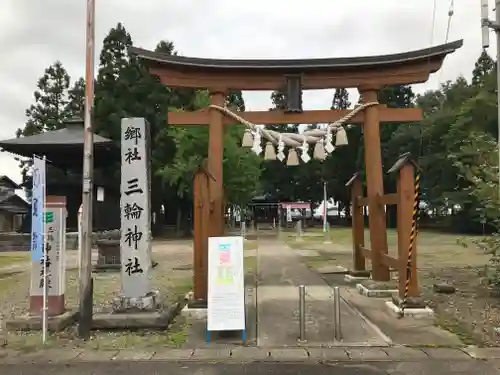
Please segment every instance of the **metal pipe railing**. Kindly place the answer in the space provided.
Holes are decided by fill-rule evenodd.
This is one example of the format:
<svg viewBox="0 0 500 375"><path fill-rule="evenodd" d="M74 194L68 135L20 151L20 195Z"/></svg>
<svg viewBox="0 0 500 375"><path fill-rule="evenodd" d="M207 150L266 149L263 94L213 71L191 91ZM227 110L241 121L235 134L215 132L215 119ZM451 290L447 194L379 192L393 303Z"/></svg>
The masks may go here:
<svg viewBox="0 0 500 375"><path fill-rule="evenodd" d="M305 286L300 284L299 289L299 340L300 342L304 342L306 341L305 332L306 331L305 324L305 293L306 295Z"/></svg>

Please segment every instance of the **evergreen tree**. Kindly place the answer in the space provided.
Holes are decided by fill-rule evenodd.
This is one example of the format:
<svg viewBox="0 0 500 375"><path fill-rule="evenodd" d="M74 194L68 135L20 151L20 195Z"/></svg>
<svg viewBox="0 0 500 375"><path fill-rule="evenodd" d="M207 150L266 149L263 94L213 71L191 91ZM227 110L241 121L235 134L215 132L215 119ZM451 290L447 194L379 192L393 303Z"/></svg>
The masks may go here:
<svg viewBox="0 0 500 375"><path fill-rule="evenodd" d="M154 52L158 52L163 53L169 55L177 55L178 53L175 49L174 43L172 41L162 40L157 45Z"/></svg>
<svg viewBox="0 0 500 375"><path fill-rule="evenodd" d="M245 106L244 101L241 90L237 90L239 91L230 91L226 97L225 100L225 104L227 107L234 108L238 111L243 112L241 111L245 111Z"/></svg>
<svg viewBox="0 0 500 375"><path fill-rule="evenodd" d="M49 131L58 129L62 127L64 122L68 117L67 107L68 100L67 100L70 77L61 62L57 61L46 69L44 75L37 81L37 88L34 93L35 103L26 110L27 121L25 125L24 129L18 129L16 133L17 137L24 136L28 136L45 131Z"/></svg>
<svg viewBox="0 0 500 375"><path fill-rule="evenodd" d="M340 203L341 209L349 207L350 197L348 189L345 188L345 183L351 178L353 174L359 171L360 167L357 160L359 151L363 144L361 128L359 125L347 131L348 137L348 145L337 148L323 163L323 178L328 184L328 195ZM345 110L350 108L351 104L349 97L349 92L344 88L339 88L335 90L331 107L332 110ZM350 210L346 210L348 214Z"/></svg>
<svg viewBox="0 0 500 375"><path fill-rule="evenodd" d="M472 74L472 85L477 86L484 86L485 82L485 78L491 75L495 70L495 64L494 60L490 57L486 51L483 51L478 59L475 64L475 67Z"/></svg>
<svg viewBox="0 0 500 375"><path fill-rule="evenodd" d="M130 35L120 22L116 27L111 29L103 42L103 47L100 54L94 105L95 117L95 127L97 132L116 141L120 139L120 134L121 119L127 116L127 106L126 99L131 97L130 92L131 87L129 82L125 80L126 71L130 66L129 58L127 49L132 46L132 40Z"/></svg>
<svg viewBox="0 0 500 375"><path fill-rule="evenodd" d="M27 120L24 128L16 131L16 137L25 137L41 133L45 131L50 131L62 128L64 123L70 115L67 109L68 99L68 89L70 81L70 77L61 62L57 61L44 71L44 75L38 80L34 94L35 103L30 106L26 111ZM27 183L30 168L32 164L32 158L20 160L20 165L23 183ZM29 199L31 195L31 189L26 189L26 193Z"/></svg>
<svg viewBox="0 0 500 375"><path fill-rule="evenodd" d="M331 109L348 109L351 105L350 101L349 100L349 94L346 88L339 88L335 90L334 96L332 102Z"/></svg>
<svg viewBox="0 0 500 375"><path fill-rule="evenodd" d="M85 82L83 78L79 78L68 91L68 101L66 110L71 117L84 118L85 104Z"/></svg>

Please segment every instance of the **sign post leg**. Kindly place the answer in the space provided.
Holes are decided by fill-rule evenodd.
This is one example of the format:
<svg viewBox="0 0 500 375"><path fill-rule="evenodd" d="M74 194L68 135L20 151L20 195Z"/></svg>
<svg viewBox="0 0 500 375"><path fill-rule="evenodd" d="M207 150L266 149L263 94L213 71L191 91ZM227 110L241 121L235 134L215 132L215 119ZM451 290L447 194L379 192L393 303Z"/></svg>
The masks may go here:
<svg viewBox="0 0 500 375"><path fill-rule="evenodd" d="M209 345L211 341L211 330L210 332L207 328L206 333L206 340Z"/></svg>

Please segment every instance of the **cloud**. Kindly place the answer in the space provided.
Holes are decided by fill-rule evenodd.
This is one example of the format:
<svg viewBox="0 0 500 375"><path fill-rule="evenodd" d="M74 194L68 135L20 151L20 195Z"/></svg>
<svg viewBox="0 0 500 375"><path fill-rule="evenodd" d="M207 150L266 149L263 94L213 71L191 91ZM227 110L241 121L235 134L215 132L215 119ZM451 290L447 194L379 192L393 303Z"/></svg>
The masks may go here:
<svg viewBox="0 0 500 375"><path fill-rule="evenodd" d="M110 28L121 21L130 33L136 45L151 49L162 39L173 40L177 48L182 54L201 57L228 58L299 58L357 56L394 53L423 48L445 42L449 2L442 0L380 0L294 0L280 1L258 0L213 0L209 1L189 0L100 0L96 0L96 61L104 37ZM25 126L25 109L34 101L32 95L38 78L43 74L44 69L56 60L61 60L74 80L84 75L85 47L85 0L3 0L0 16L0 44L3 48L0 63L0 139L12 138L17 128ZM480 27L480 7L477 0L462 0L456 3L448 41L464 38L464 47L445 60L442 72L433 75L428 83L415 86L417 92L437 87L440 81L454 79L459 75L470 76L475 61L481 52ZM304 106L309 109L330 107L332 89L304 93ZM271 104L268 92L243 93L248 109L268 109ZM18 178L17 163L0 153L0 172ZM431 34L434 2L437 4L433 38ZM492 47L490 53L497 53Z"/></svg>

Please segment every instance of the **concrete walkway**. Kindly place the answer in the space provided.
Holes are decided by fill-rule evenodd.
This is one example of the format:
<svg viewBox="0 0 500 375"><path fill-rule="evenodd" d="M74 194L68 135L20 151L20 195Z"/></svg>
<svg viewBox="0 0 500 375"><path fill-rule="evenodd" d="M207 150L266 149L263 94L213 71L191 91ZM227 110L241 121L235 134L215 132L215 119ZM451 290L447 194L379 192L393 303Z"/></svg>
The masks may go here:
<svg viewBox="0 0 500 375"><path fill-rule="evenodd" d="M299 335L298 293L298 286L302 284L306 286L306 338L308 346L319 346L354 345L359 346L378 345L383 346L388 344L378 330L367 322L352 308L342 300L341 307L341 321L343 338L342 343L334 341L333 308L333 291L316 272L309 269L295 252L280 241L274 240L260 239L257 254L258 269L257 304L257 329L258 345L262 347L291 346L296 346Z"/></svg>

